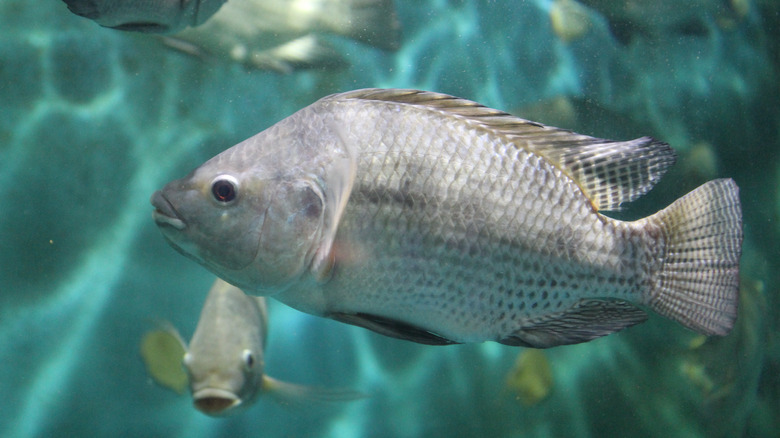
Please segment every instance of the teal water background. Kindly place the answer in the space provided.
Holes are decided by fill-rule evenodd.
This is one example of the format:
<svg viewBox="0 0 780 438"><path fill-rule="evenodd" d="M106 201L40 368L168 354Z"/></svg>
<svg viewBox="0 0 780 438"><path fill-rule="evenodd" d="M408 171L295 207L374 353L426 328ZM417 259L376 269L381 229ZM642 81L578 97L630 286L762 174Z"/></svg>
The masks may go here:
<svg viewBox="0 0 780 438"><path fill-rule="evenodd" d="M772 1L752 3L747 17L729 25L702 11L703 28L660 28L622 43L615 38L603 16L592 10L590 31L581 38L565 43L551 30L548 1L396 1L404 39L395 54L331 37L351 66L337 71L262 72L173 52L151 37L109 30L70 13L60 0L0 0L0 339L0 436L218 436L447 437L778 436L780 412L779 268L780 208L780 94L778 76L778 7ZM677 165L648 197L627 208L626 216L639 217L659 209L709 178L732 177L739 183L746 222L739 323L733 334L692 349L693 333L655 315L644 325L593 342L548 350L554 381L549 397L532 406L522 405L505 380L521 350L492 343L434 348L385 338L361 329L305 315L272 301L266 371L273 377L297 383L354 388L369 395L365 400L328 406L282 407L266 396L241 416L214 420L194 410L189 399L153 385L137 353L141 336L161 320L170 320L189 339L213 276L167 246L151 220L150 194L162 184L325 95L363 87L417 88L454 94L525 117L596 136L623 139L649 134L670 143L680 154Z"/></svg>

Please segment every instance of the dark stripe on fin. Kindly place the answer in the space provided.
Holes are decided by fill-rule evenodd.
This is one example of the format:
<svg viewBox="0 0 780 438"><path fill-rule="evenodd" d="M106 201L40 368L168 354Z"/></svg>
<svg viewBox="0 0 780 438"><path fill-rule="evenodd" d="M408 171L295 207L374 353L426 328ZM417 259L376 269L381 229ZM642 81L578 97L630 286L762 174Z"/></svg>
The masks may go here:
<svg viewBox="0 0 780 438"><path fill-rule="evenodd" d="M660 179L663 175L676 161L676 155L669 145L649 137L643 137L623 142L595 139L591 142L586 142L581 145L574 145L566 138L548 140L548 144L534 144L534 149L563 168L577 183L598 210L618 210L622 203L633 201L648 192Z"/></svg>
<svg viewBox="0 0 780 438"><path fill-rule="evenodd" d="M458 344L458 342L453 341L425 329L400 321L389 318L363 313L350 314L348 313L330 313L327 317L341 322L365 328L386 336L428 345L445 345Z"/></svg>
<svg viewBox="0 0 780 438"><path fill-rule="evenodd" d="M580 343L611 334L631 326L644 322L647 318L647 313L625 301L613 300L583 300L566 311L535 318L520 330L498 341L507 345L537 348L543 348Z"/></svg>
<svg viewBox="0 0 780 438"><path fill-rule="evenodd" d="M739 262L742 244L742 218L738 187L732 179L721 179L708 182L679 199L668 207L645 220L661 228L663 236L663 266L654 281L654 286L644 298L644 302L655 311L677 321L690 329L706 335L727 335L735 323L739 298Z"/></svg>
<svg viewBox="0 0 780 438"><path fill-rule="evenodd" d="M475 102L440 93L403 89L363 89L330 96L324 99L357 99L404 104L439 112L443 114L462 118L463 122L505 138L518 147L540 155L559 168L577 183L587 197L598 210L618 210L622 203L633 201L649 191L676 160L676 155L669 145L649 137L643 137L627 141L614 141L584 135L519 118L505 112L489 108Z"/></svg>

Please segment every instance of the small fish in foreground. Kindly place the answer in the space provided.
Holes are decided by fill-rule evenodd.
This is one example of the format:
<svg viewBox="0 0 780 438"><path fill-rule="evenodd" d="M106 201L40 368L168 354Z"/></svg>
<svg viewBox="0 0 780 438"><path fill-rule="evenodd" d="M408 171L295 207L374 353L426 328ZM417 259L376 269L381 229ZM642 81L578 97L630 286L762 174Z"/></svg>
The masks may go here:
<svg viewBox="0 0 780 438"><path fill-rule="evenodd" d="M675 152L666 144L645 136L631 141L609 141L543 125L449 95L414 90L368 89L327 96L206 162L182 179L172 181L152 196L153 216L164 237L177 250L249 293L271 296L301 311L368 328L382 334L430 345L488 341L541 348L589 341L647 320L642 305L704 335L727 335L737 316L740 255L742 241L741 210L736 183L728 178L707 182L656 214L630 223L603 216L599 210L614 210L648 192L675 160Z"/></svg>
<svg viewBox="0 0 780 438"><path fill-rule="evenodd" d="M211 289L204 305L196 330L188 347L176 330L170 327L148 333L144 336L141 347L141 354L150 375L160 385L181 393L189 382L195 408L208 415L215 416L231 415L243 410L252 404L261 393L268 393L284 404L308 402L353 400L363 396L351 391L302 386L273 379L264 373L264 352L267 330L267 312L264 298L248 296L239 289L217 278Z"/></svg>
<svg viewBox="0 0 780 438"><path fill-rule="evenodd" d="M213 14L217 12L226 0L63 0L70 11L77 15L90 19L102 26L119 30L133 31L147 33L169 33L178 31L188 26L198 26L210 18Z"/></svg>

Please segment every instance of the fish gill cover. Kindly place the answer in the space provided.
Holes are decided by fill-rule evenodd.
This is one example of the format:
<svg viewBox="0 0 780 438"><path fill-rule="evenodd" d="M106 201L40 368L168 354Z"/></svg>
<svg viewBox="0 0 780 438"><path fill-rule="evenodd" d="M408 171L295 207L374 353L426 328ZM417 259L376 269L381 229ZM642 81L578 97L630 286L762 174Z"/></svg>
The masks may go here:
<svg viewBox="0 0 780 438"><path fill-rule="evenodd" d="M207 53L202 46L177 44L159 37L116 31L70 13L63 2L0 2L0 179L2 183L0 225L0 385L6 397L0 409L0 435L11 437L46 436L411 436L626 436L775 436L780 408L780 340L777 335L780 195L778 72L777 2L700 0L675 11L673 2L655 2L639 11L620 0L502 2L396 0L399 45L387 47L323 27L298 44L325 56L297 58L287 50L259 55L264 62L249 66L234 56L256 47L237 36L225 52ZM343 403L285 405L267 397L239 415L223 419L207 418L192 406L191 399L155 386L138 353L143 334L166 319L189 340L213 276L169 249L149 218L148 195L162 184L328 94L364 87L413 88L453 94L539 122L605 138L626 140L647 134L670 144L681 157L652 193L624 207L621 218L638 218L654 212L708 179L731 177L739 184L745 220L740 307L735 329L725 338L703 338L655 315L641 327L583 344L536 352L492 343L431 347L383 337L359 328L309 316L269 299L269 327L264 369L276 378L312 386L350 388L368 397Z"/></svg>

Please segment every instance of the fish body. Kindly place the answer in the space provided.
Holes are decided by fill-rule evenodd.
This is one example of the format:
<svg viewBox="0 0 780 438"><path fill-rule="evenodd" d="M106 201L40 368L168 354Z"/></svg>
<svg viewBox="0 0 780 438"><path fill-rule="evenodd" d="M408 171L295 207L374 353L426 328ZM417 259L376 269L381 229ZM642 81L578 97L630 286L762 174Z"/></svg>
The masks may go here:
<svg viewBox="0 0 780 438"><path fill-rule="evenodd" d="M569 42L583 37L589 30L592 25L591 20L590 11L575 0L554 0L550 5L549 15L551 27L554 33L564 42Z"/></svg>
<svg viewBox="0 0 780 438"><path fill-rule="evenodd" d="M730 179L711 181L652 216L629 223L603 216L598 210L614 210L647 192L676 159L670 146L646 137L624 142L598 139L535 123L452 96L414 90L367 89L327 96L206 162L184 178L173 181L152 196L156 223L173 247L249 293L271 296L304 312L358 325L391 336L427 344L492 341L540 348L587 341L644 321L647 315L637 305L646 306L701 333L725 335L736 318L742 216L736 186Z"/></svg>
<svg viewBox="0 0 780 438"><path fill-rule="evenodd" d="M265 298L246 295L239 289L217 278L212 286L206 299L193 337L188 346L172 326L145 334L141 347L141 354L150 375L160 385L181 393L188 384L196 408L209 416L228 416L242 411L253 404L261 394L270 394L285 404L308 401L331 401L356 399L362 396L352 391L311 387L279 381L265 374L264 351L267 338L267 310Z"/></svg>
<svg viewBox="0 0 780 438"><path fill-rule="evenodd" d="M267 336L267 313L265 300L245 294L239 289L217 279L209 292L183 362L189 376L190 388L195 406L202 412L212 415L222 415L240 407L244 408L254 402L262 389L264 375L264 352Z"/></svg>
<svg viewBox="0 0 780 438"><path fill-rule="evenodd" d="M305 0L301 1L281 0L241 0L228 2L213 18L201 26L186 29L164 40L172 47L190 53L206 57L216 57L243 64L249 67L289 72L296 68L326 67L343 65L345 61L321 36L327 34L341 35L382 49L396 50L400 43L400 27L392 0L327 0L323 1Z"/></svg>
<svg viewBox="0 0 780 438"><path fill-rule="evenodd" d="M168 33L178 31L188 26L198 26L210 18L222 5L227 0L63 0L67 5L68 9L75 14L93 20L102 26L116 29L149 33Z"/></svg>

